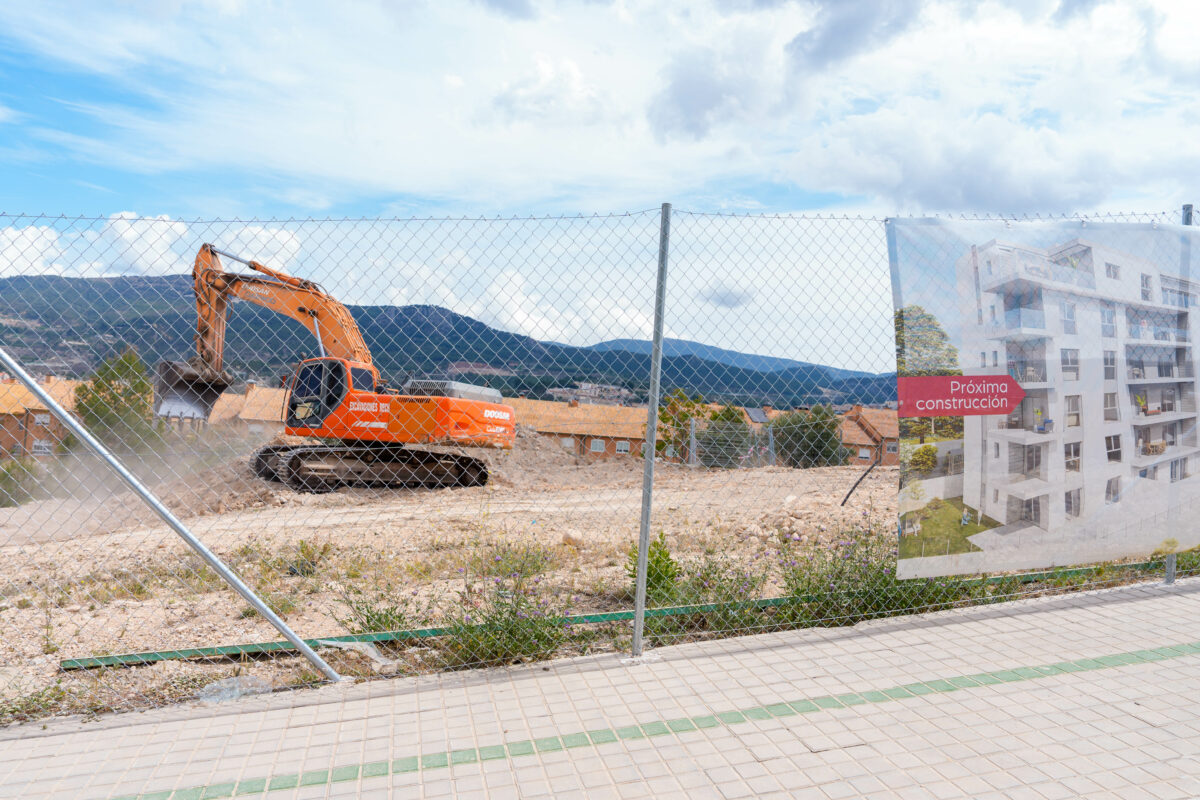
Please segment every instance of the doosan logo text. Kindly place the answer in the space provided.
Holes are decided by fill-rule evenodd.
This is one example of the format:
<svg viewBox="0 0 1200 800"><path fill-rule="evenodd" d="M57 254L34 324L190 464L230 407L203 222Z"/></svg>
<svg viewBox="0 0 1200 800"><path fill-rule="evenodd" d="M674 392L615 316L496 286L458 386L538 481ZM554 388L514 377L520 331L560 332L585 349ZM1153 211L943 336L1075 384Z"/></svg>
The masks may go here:
<svg viewBox="0 0 1200 800"><path fill-rule="evenodd" d="M484 418L507 420L509 420L511 416L508 412L492 409L484 409L483 414Z"/></svg>

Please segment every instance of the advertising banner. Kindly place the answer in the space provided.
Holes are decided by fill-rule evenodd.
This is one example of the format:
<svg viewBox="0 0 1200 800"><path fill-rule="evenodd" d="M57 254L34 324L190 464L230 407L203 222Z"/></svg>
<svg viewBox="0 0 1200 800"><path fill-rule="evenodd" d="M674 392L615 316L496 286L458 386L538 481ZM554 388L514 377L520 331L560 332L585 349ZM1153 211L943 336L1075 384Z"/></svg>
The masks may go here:
<svg viewBox="0 0 1200 800"><path fill-rule="evenodd" d="M901 465L898 577L906 578L1011 571L1100 562L1181 551L1200 546L1200 455L1195 344L1200 334L1200 279L1192 281L1192 252L1200 253L1196 228L1147 224L894 219L887 226L895 308Z"/></svg>

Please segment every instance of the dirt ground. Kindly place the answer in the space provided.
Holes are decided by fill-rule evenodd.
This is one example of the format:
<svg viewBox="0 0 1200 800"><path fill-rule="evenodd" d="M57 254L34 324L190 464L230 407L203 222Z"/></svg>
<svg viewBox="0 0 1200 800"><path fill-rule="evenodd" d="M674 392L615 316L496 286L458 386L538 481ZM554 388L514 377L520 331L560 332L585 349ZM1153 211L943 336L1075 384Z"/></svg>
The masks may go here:
<svg viewBox="0 0 1200 800"><path fill-rule="evenodd" d="M487 453L492 478L486 487L435 491L346 488L327 495L304 495L254 477L247 456L154 486L157 493L193 532L273 604L300 635L310 638L346 633L348 597L403 595L425 598L461 592L462 574L514 543L537 550L547 584L577 613L628 606L625 560L638 531L644 463L630 457L590 463L560 449L554 440L522 432L513 451ZM202 683L231 675L232 666L177 663L65 675L57 667L63 658L276 640L280 636L229 589L132 495L116 494L103 499L48 500L0 511L0 700L0 720L5 703L60 685L108 710L191 696ZM675 555L721 550L750 555L781 534L817 547L849 526L894 525L897 476L895 468L875 469L844 507L839 503L862 471L857 468L710 470L657 463L653 533L662 532ZM307 671L295 658L237 666L278 686L299 681ZM339 662L353 661L360 654L338 653ZM61 707L78 712L78 701Z"/></svg>

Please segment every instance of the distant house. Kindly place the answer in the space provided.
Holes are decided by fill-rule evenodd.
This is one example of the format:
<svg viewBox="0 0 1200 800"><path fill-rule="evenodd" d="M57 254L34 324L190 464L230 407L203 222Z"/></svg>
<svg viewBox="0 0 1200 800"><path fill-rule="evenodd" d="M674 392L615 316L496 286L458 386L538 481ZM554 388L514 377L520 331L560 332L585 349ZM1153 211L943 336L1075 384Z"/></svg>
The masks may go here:
<svg viewBox="0 0 1200 800"><path fill-rule="evenodd" d="M254 385L248 387L245 401L238 415L239 419L245 424L248 432L253 434L282 432L284 427L286 401L288 393L287 389Z"/></svg>
<svg viewBox="0 0 1200 800"><path fill-rule="evenodd" d="M0 458L16 458L29 456L48 457L55 455L56 449L68 436L68 430L24 385L12 379L0 380ZM77 381L48 377L41 381L42 386L52 398L69 410L73 410L75 405L75 390L81 383Z"/></svg>
<svg viewBox="0 0 1200 800"><path fill-rule="evenodd" d="M647 410L643 408L581 403L505 398L504 402L514 408L517 424L531 427L543 436L553 439L564 449L577 455L592 458L599 458L641 454L641 445L644 440Z"/></svg>
<svg viewBox="0 0 1200 800"><path fill-rule="evenodd" d="M549 388L546 393L557 400L567 402L591 403L623 405L632 401L634 397L633 392L620 386L582 382L573 387L565 388Z"/></svg>
<svg viewBox="0 0 1200 800"><path fill-rule="evenodd" d="M465 375L496 376L502 377L515 376L516 372L509 368L503 367L496 367L485 363L460 361L449 364L446 370L450 377Z"/></svg>
<svg viewBox="0 0 1200 800"><path fill-rule="evenodd" d="M250 384L245 394L224 393L217 401L209 418L209 424L235 429L239 432L257 434L282 432L284 425L284 418L287 390L282 388L272 388Z"/></svg>
<svg viewBox="0 0 1200 800"><path fill-rule="evenodd" d="M899 461L899 432L897 411L884 408L865 408L860 405L855 405L841 417L842 444L850 451L850 463L865 466L880 458L883 465L897 465Z"/></svg>

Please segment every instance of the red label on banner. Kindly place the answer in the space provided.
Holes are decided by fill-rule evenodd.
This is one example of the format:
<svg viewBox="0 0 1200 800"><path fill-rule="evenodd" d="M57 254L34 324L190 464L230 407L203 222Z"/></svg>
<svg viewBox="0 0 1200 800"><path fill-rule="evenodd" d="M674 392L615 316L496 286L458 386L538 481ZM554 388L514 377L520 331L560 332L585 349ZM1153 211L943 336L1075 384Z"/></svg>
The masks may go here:
<svg viewBox="0 0 1200 800"><path fill-rule="evenodd" d="M1010 414L1025 396L1025 392L1010 375L990 376L934 376L898 377L898 417L937 417Z"/></svg>

